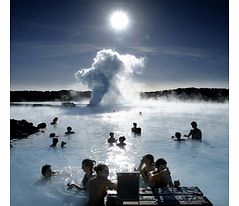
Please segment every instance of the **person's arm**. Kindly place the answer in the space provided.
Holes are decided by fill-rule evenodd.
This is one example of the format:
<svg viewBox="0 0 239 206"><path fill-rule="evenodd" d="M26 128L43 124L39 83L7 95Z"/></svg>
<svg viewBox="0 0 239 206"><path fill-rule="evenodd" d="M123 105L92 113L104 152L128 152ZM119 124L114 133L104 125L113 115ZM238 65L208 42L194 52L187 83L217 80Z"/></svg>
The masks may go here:
<svg viewBox="0 0 239 206"><path fill-rule="evenodd" d="M137 169L135 167L135 171L141 171L142 167L144 163L144 159L141 159L140 163Z"/></svg>
<svg viewBox="0 0 239 206"><path fill-rule="evenodd" d="M117 184L112 182L109 180L108 181L108 185L107 183L108 189L112 190L116 190L117 188Z"/></svg>
<svg viewBox="0 0 239 206"><path fill-rule="evenodd" d="M190 137L192 134L192 130L189 130L191 131L187 134L189 135L184 134L184 137Z"/></svg>
<svg viewBox="0 0 239 206"><path fill-rule="evenodd" d="M69 182L67 185L68 186L67 190L75 188L78 190L84 190L84 188L83 188L78 185L74 183L70 184Z"/></svg>

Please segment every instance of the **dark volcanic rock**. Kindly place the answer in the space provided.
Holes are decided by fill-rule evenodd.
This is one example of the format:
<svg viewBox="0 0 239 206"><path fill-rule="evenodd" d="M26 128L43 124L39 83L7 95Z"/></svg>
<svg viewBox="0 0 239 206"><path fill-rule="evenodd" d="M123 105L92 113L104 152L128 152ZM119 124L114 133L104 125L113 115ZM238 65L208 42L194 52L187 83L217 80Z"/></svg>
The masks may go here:
<svg viewBox="0 0 239 206"><path fill-rule="evenodd" d="M21 120L10 119L10 139L19 139L26 138L30 135L34 134L39 131L37 127L33 126L33 123L29 122L28 123L25 119Z"/></svg>

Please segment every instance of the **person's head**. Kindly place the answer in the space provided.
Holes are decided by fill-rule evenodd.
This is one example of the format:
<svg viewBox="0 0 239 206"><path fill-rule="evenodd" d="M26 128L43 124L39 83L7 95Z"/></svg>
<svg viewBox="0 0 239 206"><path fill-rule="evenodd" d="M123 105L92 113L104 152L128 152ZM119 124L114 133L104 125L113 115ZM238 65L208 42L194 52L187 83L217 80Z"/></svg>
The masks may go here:
<svg viewBox="0 0 239 206"><path fill-rule="evenodd" d="M120 138L119 136L119 142L122 143L126 140L125 136L121 136Z"/></svg>
<svg viewBox="0 0 239 206"><path fill-rule="evenodd" d="M194 121L192 121L191 124L192 128L195 128L193 129L197 128L197 123Z"/></svg>
<svg viewBox="0 0 239 206"><path fill-rule="evenodd" d="M95 172L96 170L97 176L102 176L106 178L108 177L109 173L109 169L107 165L103 164L98 164L98 165L94 167Z"/></svg>
<svg viewBox="0 0 239 206"><path fill-rule="evenodd" d="M84 159L82 162L82 168L84 172L88 172L86 171L91 172L93 171L93 168L96 162L93 160L88 159Z"/></svg>
<svg viewBox="0 0 239 206"><path fill-rule="evenodd" d="M41 173L44 177L51 177L52 176L52 172L51 165L45 164L47 165L42 166Z"/></svg>
<svg viewBox="0 0 239 206"><path fill-rule="evenodd" d="M110 137L114 137L114 133L112 132L110 132L109 135Z"/></svg>
<svg viewBox="0 0 239 206"><path fill-rule="evenodd" d="M150 164L154 163L154 159L153 155L149 154L146 154L143 158L143 159L146 164Z"/></svg>
<svg viewBox="0 0 239 206"><path fill-rule="evenodd" d="M57 122L58 118L59 117L55 117L53 120L53 122Z"/></svg>
<svg viewBox="0 0 239 206"><path fill-rule="evenodd" d="M54 137L57 135L54 133L50 133L49 137L53 138Z"/></svg>
<svg viewBox="0 0 239 206"><path fill-rule="evenodd" d="M58 142L58 138L54 137L52 141L52 143L55 147Z"/></svg>
<svg viewBox="0 0 239 206"><path fill-rule="evenodd" d="M135 128L137 127L137 123L134 122L133 125L134 129Z"/></svg>
<svg viewBox="0 0 239 206"><path fill-rule="evenodd" d="M70 132L72 131L72 127L68 126L70 127L67 127L67 131Z"/></svg>
<svg viewBox="0 0 239 206"><path fill-rule="evenodd" d="M167 161L165 159L161 158L159 159L155 162L155 165L158 170L159 169L167 167Z"/></svg>
<svg viewBox="0 0 239 206"><path fill-rule="evenodd" d="M180 132L176 132L175 135L176 138L179 139L181 138L181 133Z"/></svg>

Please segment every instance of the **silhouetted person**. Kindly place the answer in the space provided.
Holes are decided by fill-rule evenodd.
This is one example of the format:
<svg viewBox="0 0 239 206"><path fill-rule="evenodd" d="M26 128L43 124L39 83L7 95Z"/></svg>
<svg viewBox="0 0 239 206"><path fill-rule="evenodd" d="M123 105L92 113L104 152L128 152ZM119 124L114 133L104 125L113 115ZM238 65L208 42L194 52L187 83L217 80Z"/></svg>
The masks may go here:
<svg viewBox="0 0 239 206"><path fill-rule="evenodd" d="M149 174L150 172L155 170L154 156L151 154L148 154L144 155L140 162L140 163L137 169L134 170L139 171L143 178L145 182L148 182L149 178Z"/></svg>
<svg viewBox="0 0 239 206"><path fill-rule="evenodd" d="M161 188L166 187L168 186L173 187L173 184L170 172L168 167L167 166L167 161L165 159L161 158L155 162L155 164L156 170L149 173L149 183L152 188Z"/></svg>
<svg viewBox="0 0 239 206"><path fill-rule="evenodd" d="M49 123L53 125L57 124L58 118L59 117L55 117L51 123Z"/></svg>
<svg viewBox="0 0 239 206"><path fill-rule="evenodd" d="M49 137L51 138L58 137L60 136L58 136L54 133L50 133Z"/></svg>
<svg viewBox="0 0 239 206"><path fill-rule="evenodd" d="M61 147L64 147L67 143L63 141L61 143Z"/></svg>
<svg viewBox="0 0 239 206"><path fill-rule="evenodd" d="M89 206L104 206L104 198L107 194L107 190L110 189L116 189L117 185L109 180L107 178L109 174L109 170L108 166L103 164L98 164L94 169L96 172L97 176L91 179L88 184L89 200Z"/></svg>
<svg viewBox="0 0 239 206"><path fill-rule="evenodd" d="M117 140L114 136L114 133L112 132L109 133L110 138L106 141L108 141L108 143L112 144L116 142L117 142Z"/></svg>
<svg viewBox="0 0 239 206"><path fill-rule="evenodd" d="M184 134L185 137L190 137L191 135L191 139L200 140L202 139L202 134L201 130L197 128L197 124L194 120L192 123L191 121L191 125L193 129L191 129L188 135Z"/></svg>
<svg viewBox="0 0 239 206"><path fill-rule="evenodd" d="M65 132L66 135L73 134L76 132L72 131L72 127L68 126L70 127L67 127L67 132Z"/></svg>
<svg viewBox="0 0 239 206"><path fill-rule="evenodd" d="M180 132L176 132L174 137L173 135L172 138L174 138L174 141L184 141L186 140L181 138L181 133Z"/></svg>
<svg viewBox="0 0 239 206"><path fill-rule="evenodd" d="M54 137L52 141L52 145L49 146L51 147L56 147L56 146L58 142L58 138Z"/></svg>
<svg viewBox="0 0 239 206"><path fill-rule="evenodd" d="M124 142L126 140L125 136L121 136L120 138L119 136L119 144L118 142L117 146L122 147L123 147L127 144Z"/></svg>
<svg viewBox="0 0 239 206"><path fill-rule="evenodd" d="M51 167L51 165L47 165L47 164L43 166L42 165L41 174L45 177L50 177L56 174L57 172L52 170Z"/></svg>
<svg viewBox="0 0 239 206"><path fill-rule="evenodd" d="M141 134L141 128L137 127L137 123L133 123L133 127L131 129L132 132L137 134Z"/></svg>
<svg viewBox="0 0 239 206"><path fill-rule="evenodd" d="M68 188L67 188L68 190L74 188L78 189L79 190L86 190L88 185L89 180L93 178L94 176L95 178L94 170L95 160L85 159L82 162L82 169L85 173L80 185L73 183L69 183L67 184Z"/></svg>

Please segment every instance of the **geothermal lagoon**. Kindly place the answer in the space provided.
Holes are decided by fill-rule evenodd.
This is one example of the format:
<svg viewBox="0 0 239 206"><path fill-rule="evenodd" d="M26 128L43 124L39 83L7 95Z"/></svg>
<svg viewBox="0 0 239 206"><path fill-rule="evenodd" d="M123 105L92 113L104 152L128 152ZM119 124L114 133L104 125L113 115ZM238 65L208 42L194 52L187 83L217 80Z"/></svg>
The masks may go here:
<svg viewBox="0 0 239 206"><path fill-rule="evenodd" d="M11 151L11 206L17 206L21 205L28 206L50 206L54 205L65 206L87 205L87 196L83 191L67 190L66 183L71 182L79 183L84 174L81 168L81 161L86 158L94 159L97 163L106 163L110 169L109 179L116 181L116 172L131 172L137 167L142 156L148 153L154 154L155 159L166 158L173 180L179 179L182 186L198 186L202 191L215 206L223 206L228 205L228 146L229 142L228 133L228 104L199 103L195 102L190 103L158 101L142 101L134 105L123 104L119 105L88 107L84 104L77 104L75 108L62 107L57 103L51 103L55 106L34 107L30 106L11 106L11 119L25 119L36 125L42 122L47 122L46 132L40 132L25 139L13 141ZM193 141L175 142L171 137L177 131L187 134L191 128L191 121L196 121L203 134L202 141ZM124 149L115 146L110 146L107 142L110 132L114 132L116 137L126 136L126 145ZM44 180L41 175L41 167L45 164L50 164L54 170L61 172L49 180ZM52 141L48 134L53 132L60 136L59 141L67 141L65 148L58 147L54 148L49 147ZM130 130L133 122L137 122L138 126L142 128L142 134L138 136L133 135ZM64 136L67 126L71 126L75 134ZM59 119L57 125L50 125L52 120L56 115Z"/></svg>

